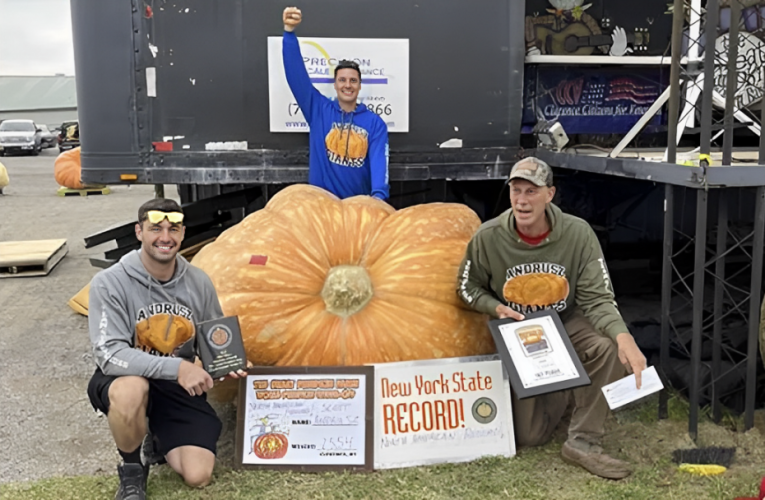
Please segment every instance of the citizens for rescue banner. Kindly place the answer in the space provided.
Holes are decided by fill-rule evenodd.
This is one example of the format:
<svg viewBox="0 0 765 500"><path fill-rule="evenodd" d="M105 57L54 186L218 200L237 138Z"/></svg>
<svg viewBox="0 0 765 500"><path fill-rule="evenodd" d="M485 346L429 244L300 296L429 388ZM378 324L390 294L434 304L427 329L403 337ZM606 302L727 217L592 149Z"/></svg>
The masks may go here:
<svg viewBox="0 0 765 500"><path fill-rule="evenodd" d="M264 368L249 368L248 375L240 384L240 397L238 410L237 443L238 462L241 466L296 469L303 470L372 469L372 392L373 368L367 367Z"/></svg>
<svg viewBox="0 0 765 500"><path fill-rule="evenodd" d="M514 456L515 450L509 383L497 355L381 364L375 365L375 470L450 462L465 462L489 455Z"/></svg>
<svg viewBox="0 0 765 500"><path fill-rule="evenodd" d="M334 88L334 69L340 60L346 59L358 62L362 75L361 89L357 100L371 111L379 115L387 125L389 132L409 132L409 39L368 39L312 38L299 37L300 48L309 77L314 87L326 97L336 99L337 94ZM286 81L282 52L282 37L268 37L268 51L270 132L309 132L309 127Z"/></svg>

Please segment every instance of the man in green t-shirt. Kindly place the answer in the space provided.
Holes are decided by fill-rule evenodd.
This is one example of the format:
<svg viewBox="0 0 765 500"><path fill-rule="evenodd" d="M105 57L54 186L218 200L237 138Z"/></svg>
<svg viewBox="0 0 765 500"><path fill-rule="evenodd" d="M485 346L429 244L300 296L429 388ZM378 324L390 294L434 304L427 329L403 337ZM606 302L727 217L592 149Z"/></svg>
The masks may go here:
<svg viewBox="0 0 765 500"><path fill-rule="evenodd" d="M601 390L603 386L624 376L624 367L635 374L639 389L646 360L628 330L619 312L601 248L594 232L584 220L564 213L552 202L555 193L550 166L531 156L519 162L512 168L509 181L511 209L482 225L469 243L459 274L458 296L471 308L495 318L524 319L522 314L541 309L555 309L560 315L570 339L592 382L589 386L521 400L513 397L513 415L517 441L520 446L537 446L548 441L563 415L573 392L574 407L566 441L561 450L563 460L583 467L595 475L618 480L630 474L630 465L605 454L600 446L609 409ZM523 282L533 280L536 284L533 289Z"/></svg>

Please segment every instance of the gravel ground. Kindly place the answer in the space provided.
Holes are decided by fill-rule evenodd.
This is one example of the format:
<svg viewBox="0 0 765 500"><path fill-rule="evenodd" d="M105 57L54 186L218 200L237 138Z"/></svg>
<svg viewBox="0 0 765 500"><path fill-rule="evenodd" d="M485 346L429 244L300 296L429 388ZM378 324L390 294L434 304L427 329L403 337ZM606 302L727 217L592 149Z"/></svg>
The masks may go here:
<svg viewBox="0 0 765 500"><path fill-rule="evenodd" d="M67 255L48 276L0 279L0 422L0 447L4 450L0 459L0 482L27 481L51 476L105 473L114 474L118 456L110 436L106 420L94 412L86 396L87 382L94 368L88 339L87 318L72 312L66 302L89 282L98 269L91 266L88 259L114 247L114 242L90 249L84 249L84 237L116 224L135 220L137 208L153 196L153 186L115 186L109 196L59 197L52 171L57 149L47 149L38 157L1 157L0 161L7 167L11 183L0 197L0 241L32 240L66 238L69 251ZM175 186L165 186L167 196L176 194Z"/></svg>

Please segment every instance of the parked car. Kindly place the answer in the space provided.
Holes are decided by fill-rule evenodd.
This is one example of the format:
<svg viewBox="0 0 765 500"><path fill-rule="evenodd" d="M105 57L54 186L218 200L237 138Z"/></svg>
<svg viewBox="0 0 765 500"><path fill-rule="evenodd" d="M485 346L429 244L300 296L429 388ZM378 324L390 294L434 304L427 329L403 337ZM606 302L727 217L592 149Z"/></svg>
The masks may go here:
<svg viewBox="0 0 765 500"><path fill-rule="evenodd" d="M26 152L32 155L38 155L42 149L41 129L31 120L5 120L0 123L0 157L11 152Z"/></svg>
<svg viewBox="0 0 765 500"><path fill-rule="evenodd" d="M57 144L57 135L49 129L47 125L41 124L37 124L37 126L40 130L41 140L41 144L43 148L54 148Z"/></svg>
<svg viewBox="0 0 765 500"><path fill-rule="evenodd" d="M80 146L79 129L79 121L71 121L69 122L65 122L61 125L59 134L58 135L58 142L59 150L62 152L66 150L75 148Z"/></svg>

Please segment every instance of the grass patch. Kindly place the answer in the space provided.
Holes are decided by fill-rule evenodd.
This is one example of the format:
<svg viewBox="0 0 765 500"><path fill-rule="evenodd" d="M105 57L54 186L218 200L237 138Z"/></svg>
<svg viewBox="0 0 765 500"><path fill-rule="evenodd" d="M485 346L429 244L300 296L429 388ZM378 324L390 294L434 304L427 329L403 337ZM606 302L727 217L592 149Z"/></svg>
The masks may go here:
<svg viewBox="0 0 765 500"><path fill-rule="evenodd" d="M641 422L646 424L658 422L658 411L659 393L629 405L619 410L614 414L619 422ZM667 420L674 422L688 422L690 405L688 400L677 391L670 389L667 407ZM723 405L721 409L721 419L718 426L735 431L744 431L744 415L737 415ZM712 412L710 404L699 408L699 422L712 421Z"/></svg>
<svg viewBox="0 0 765 500"><path fill-rule="evenodd" d="M698 477L679 472L671 460L673 449L696 447L688 436L688 402L678 394L672 394L669 400L669 419L658 420L656 400L648 400L617 412L608 421L604 449L610 454L627 460L635 466L633 475L622 481L603 480L562 461L559 449L565 436L565 426L559 426L556 439L546 446L522 450L513 458L487 458L473 462L355 474L347 473L310 474L264 471L241 471L217 464L212 485L202 490L191 489L167 466L153 467L149 482L148 494L150 499L230 499L287 498L291 500L316 499L388 499L417 500L443 499L606 500L625 500L692 499L729 500L738 496L756 496L764 472L765 448L761 430L765 428L765 411L756 412L754 429L743 434L741 418L728 413L724 415L722 425L715 425L710 421L708 408L700 412L699 437L698 446L732 446L738 449L732 466L724 475L711 478ZM0 500L80 500L112 498L118 484L117 476L94 476L90 477L56 477L35 482L0 485Z"/></svg>
<svg viewBox="0 0 765 500"><path fill-rule="evenodd" d="M216 470L213 484L201 491L186 487L176 474L166 466L154 468L150 477L148 494L151 499L249 499L258 498L323 499L467 499L484 500L488 498L577 500L582 499L636 500L677 499L728 499L756 494L761 476L759 464L743 463L733 467L721 477L711 478L697 477L678 472L668 456L657 456L654 461L637 460L635 473L623 481L610 481L597 478L578 468L565 464L559 457L560 442L554 442L542 447L522 451L515 458L488 458L466 464L452 464L359 474L341 473L308 474L262 471L239 471L220 467ZM117 486L117 477L58 477L30 483L0 485L0 499L75 500L111 498ZM676 430L677 425L663 430Z"/></svg>

